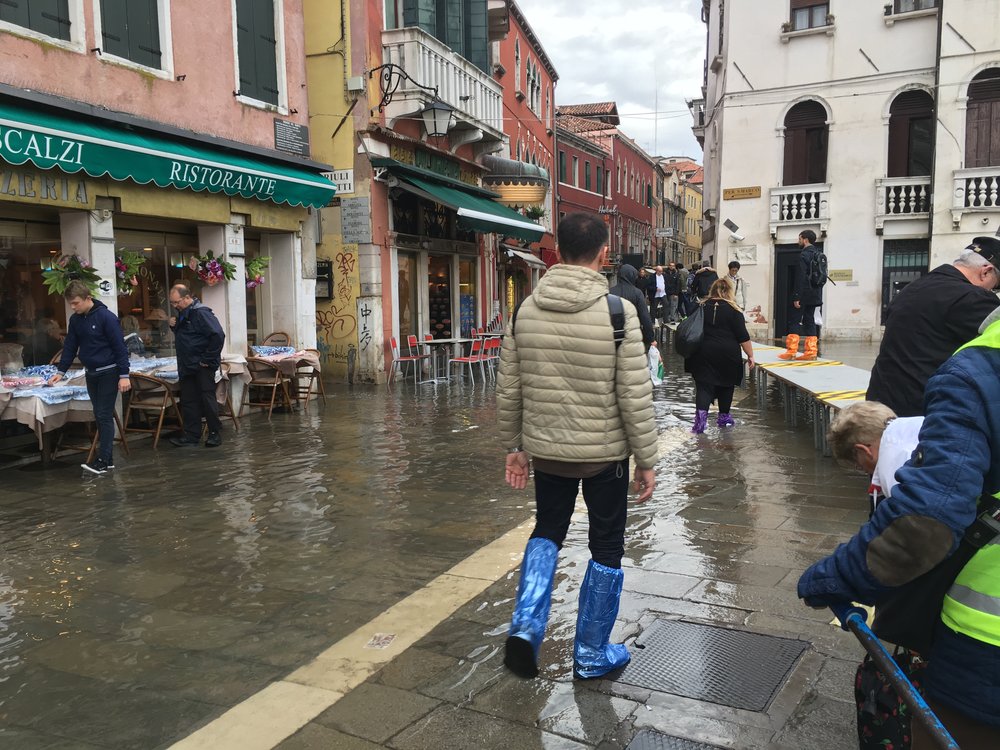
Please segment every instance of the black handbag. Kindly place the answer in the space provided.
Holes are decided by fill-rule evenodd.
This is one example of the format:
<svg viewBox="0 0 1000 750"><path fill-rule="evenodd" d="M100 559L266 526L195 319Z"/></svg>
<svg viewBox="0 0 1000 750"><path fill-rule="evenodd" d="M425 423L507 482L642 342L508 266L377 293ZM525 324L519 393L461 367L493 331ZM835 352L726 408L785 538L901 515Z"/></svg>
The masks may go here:
<svg viewBox="0 0 1000 750"><path fill-rule="evenodd" d="M674 343L675 351L683 357L688 358L697 352L704 338L704 308L700 304L687 318L678 325L674 335Z"/></svg>

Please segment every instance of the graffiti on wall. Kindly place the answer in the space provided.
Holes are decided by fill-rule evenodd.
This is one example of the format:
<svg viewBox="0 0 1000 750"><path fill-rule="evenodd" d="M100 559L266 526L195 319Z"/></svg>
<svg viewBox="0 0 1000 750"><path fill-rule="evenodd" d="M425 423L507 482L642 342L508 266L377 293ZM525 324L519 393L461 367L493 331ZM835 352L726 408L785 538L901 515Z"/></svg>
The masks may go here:
<svg viewBox="0 0 1000 750"><path fill-rule="evenodd" d="M366 351L372 342L372 310L369 303L366 301L360 304L359 309L359 314L361 318L361 325L358 338L361 351Z"/></svg>
<svg viewBox="0 0 1000 750"><path fill-rule="evenodd" d="M334 249L331 254L332 273L331 288L334 297L330 300L317 300L316 312L317 344L323 363L331 367L335 375L347 376L352 350L356 350L359 345L359 328L357 316L357 300L360 291L357 256L357 244L344 244Z"/></svg>

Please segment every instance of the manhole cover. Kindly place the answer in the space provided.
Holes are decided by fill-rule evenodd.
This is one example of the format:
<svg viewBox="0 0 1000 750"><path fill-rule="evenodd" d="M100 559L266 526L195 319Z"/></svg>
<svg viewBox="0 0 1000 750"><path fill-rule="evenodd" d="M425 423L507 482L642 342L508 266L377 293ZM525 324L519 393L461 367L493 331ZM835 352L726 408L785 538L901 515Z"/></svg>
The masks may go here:
<svg viewBox="0 0 1000 750"><path fill-rule="evenodd" d="M765 711L799 657L810 646L807 642L693 623L658 619L637 640L637 648L632 649L632 660L617 680L622 683L737 708L760 712Z"/></svg>
<svg viewBox="0 0 1000 750"><path fill-rule="evenodd" d="M662 734L651 730L644 730L637 734L625 750L724 750L716 746L706 744Z"/></svg>

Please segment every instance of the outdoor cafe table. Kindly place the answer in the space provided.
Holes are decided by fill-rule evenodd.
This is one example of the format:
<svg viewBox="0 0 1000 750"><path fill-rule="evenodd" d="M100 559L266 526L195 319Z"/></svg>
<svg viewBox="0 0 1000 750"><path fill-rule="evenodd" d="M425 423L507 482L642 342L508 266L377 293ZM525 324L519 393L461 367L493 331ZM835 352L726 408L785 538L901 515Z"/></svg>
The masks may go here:
<svg viewBox="0 0 1000 750"><path fill-rule="evenodd" d="M451 346L453 355L457 347L473 342L476 339L456 337L458 338L451 338L431 339L420 342L421 344L432 348L433 378L428 380L423 381L424 383L437 382L443 380L447 380L447 377L439 377L438 372L438 362L439 354L437 350L438 347ZM447 369L447 361L444 363ZM461 356L460 350L458 356Z"/></svg>

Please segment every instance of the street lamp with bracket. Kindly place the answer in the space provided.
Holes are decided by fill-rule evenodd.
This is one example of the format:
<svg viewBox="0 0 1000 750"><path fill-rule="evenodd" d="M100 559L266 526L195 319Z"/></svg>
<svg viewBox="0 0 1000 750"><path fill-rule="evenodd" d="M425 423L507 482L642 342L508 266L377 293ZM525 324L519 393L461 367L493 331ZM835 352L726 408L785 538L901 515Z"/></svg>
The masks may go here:
<svg viewBox="0 0 1000 750"><path fill-rule="evenodd" d="M420 112L426 133L430 137L444 137L454 125L454 109L439 98L437 86L426 86L416 81L400 66L394 63L387 63L368 70L369 79L379 71L379 86L381 94L378 111L383 112L385 107L392 102L394 96L404 80L432 95L432 101Z"/></svg>

